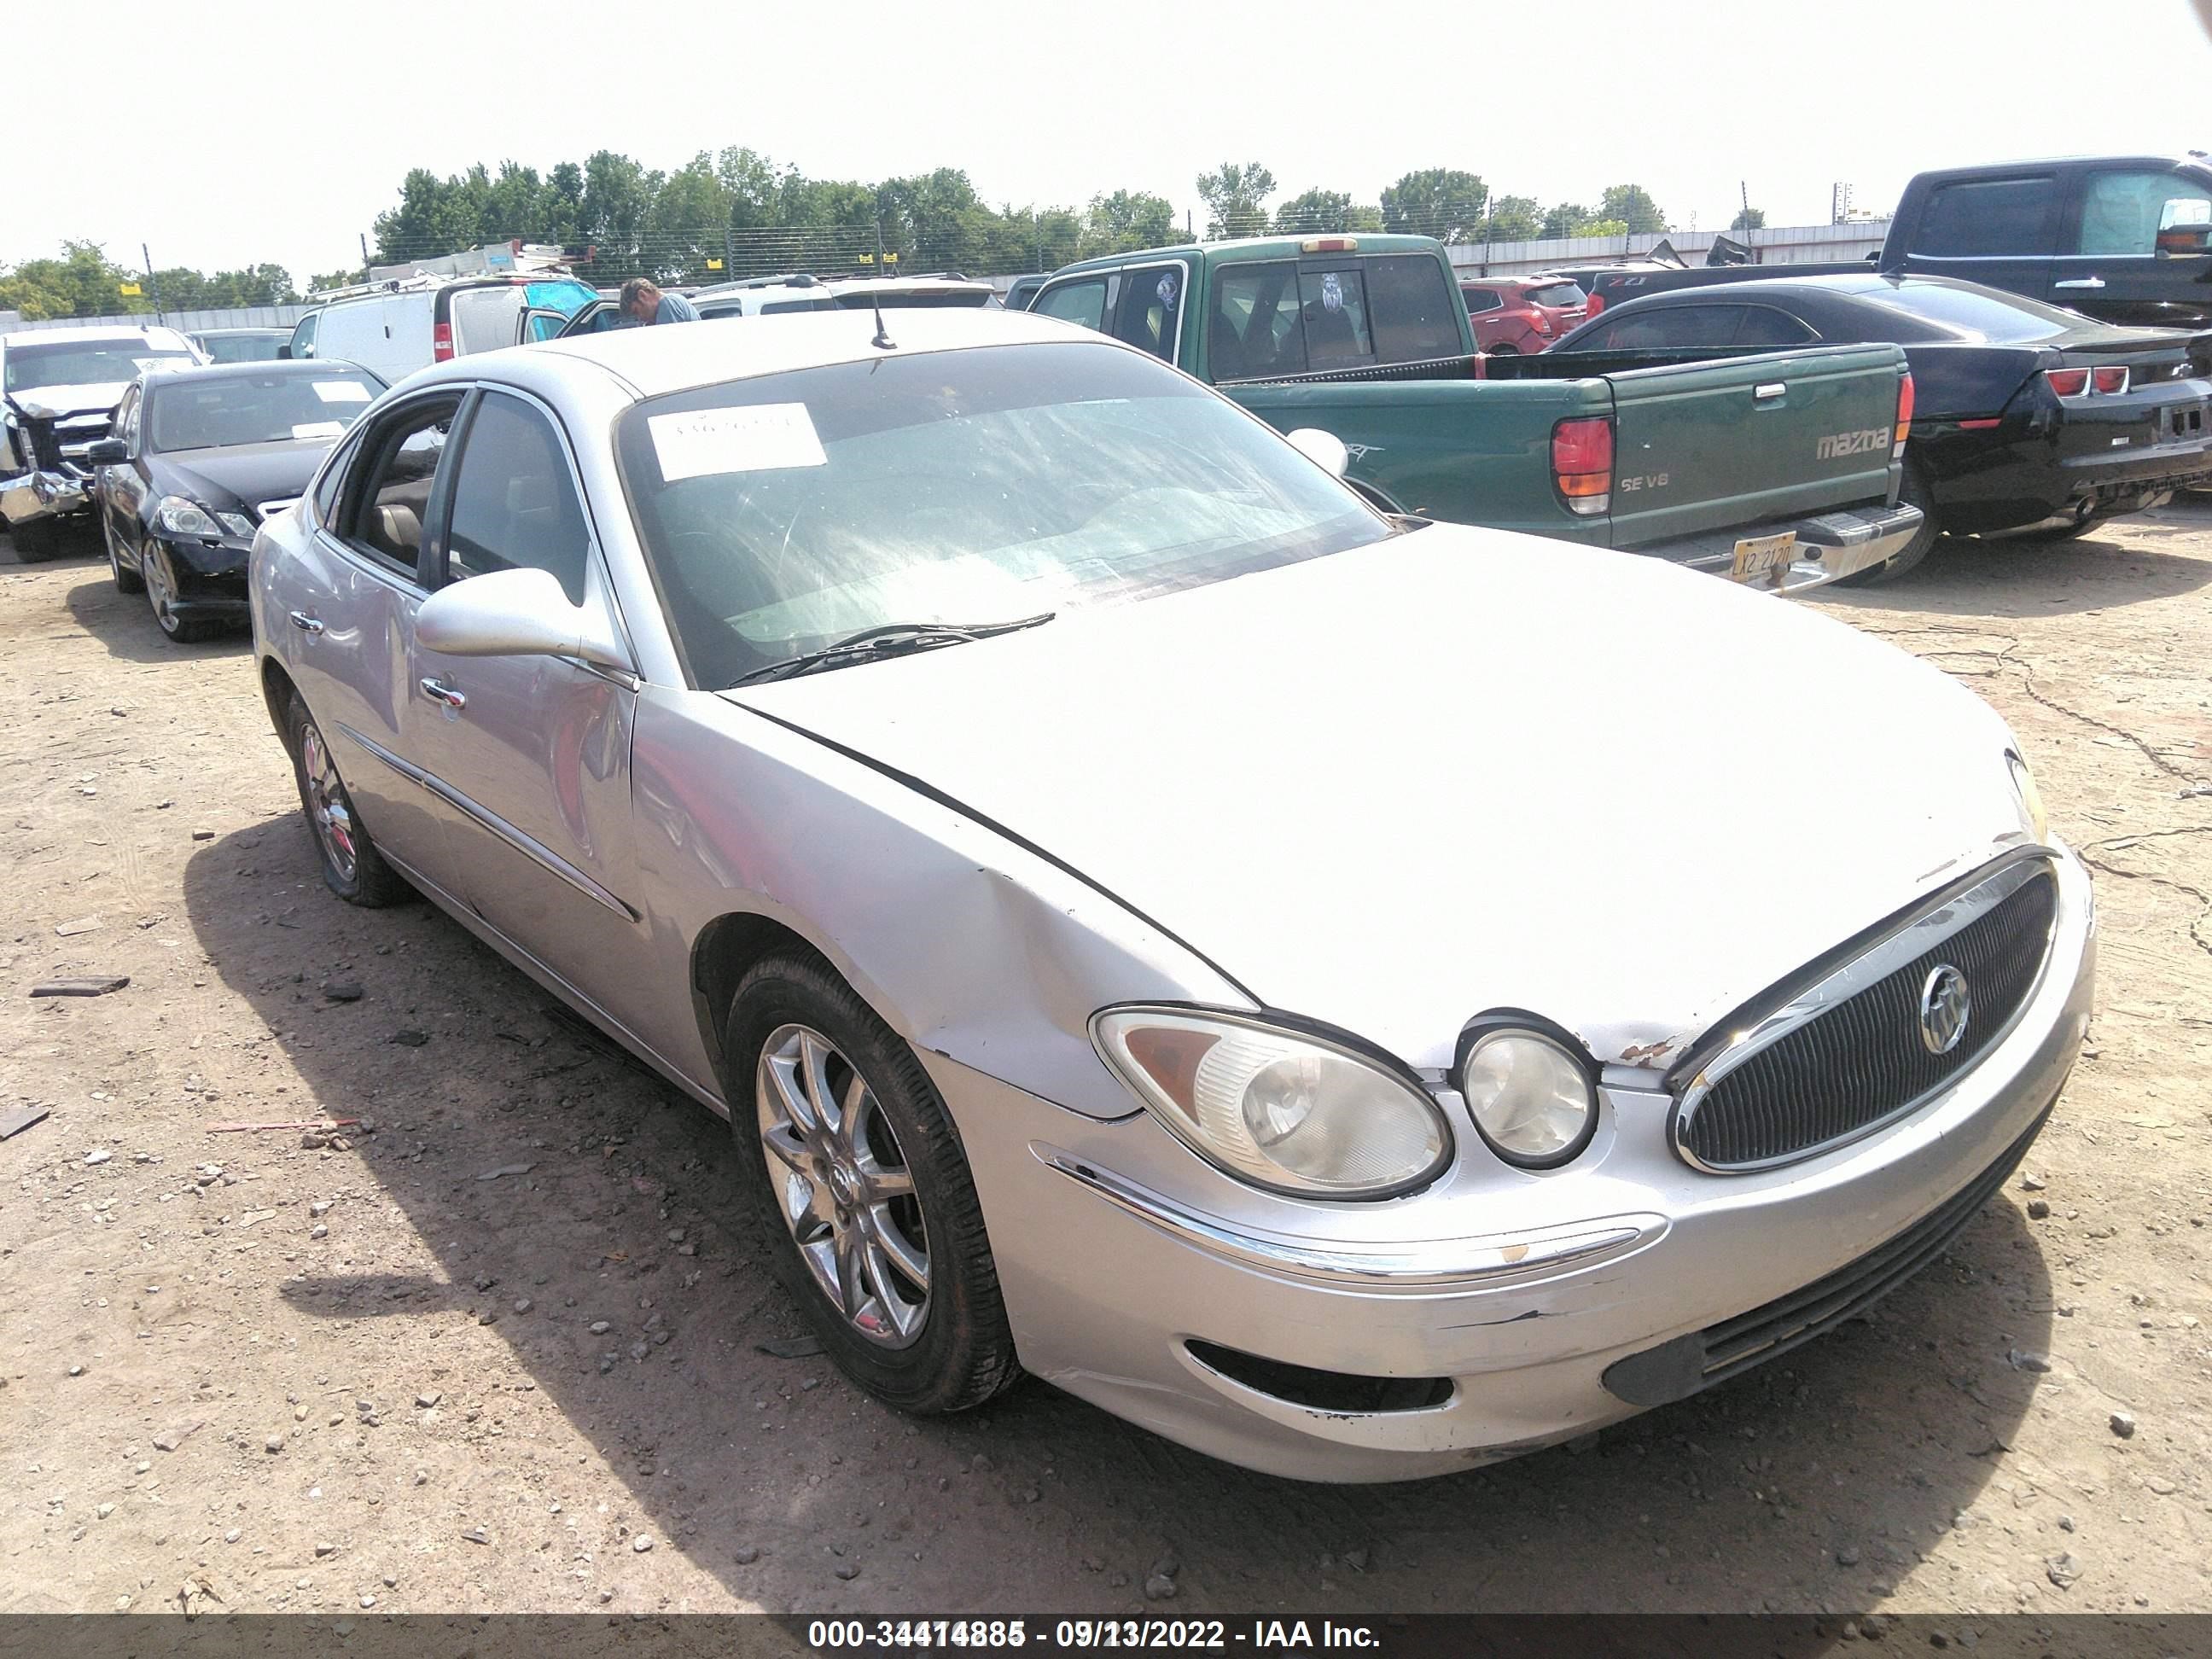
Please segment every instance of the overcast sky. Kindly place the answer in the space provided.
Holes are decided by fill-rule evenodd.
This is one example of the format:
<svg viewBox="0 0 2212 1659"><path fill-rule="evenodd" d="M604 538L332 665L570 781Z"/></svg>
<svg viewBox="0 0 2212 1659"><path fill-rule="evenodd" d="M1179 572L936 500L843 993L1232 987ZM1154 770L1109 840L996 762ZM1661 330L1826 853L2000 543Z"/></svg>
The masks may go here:
<svg viewBox="0 0 2212 1659"><path fill-rule="evenodd" d="M2212 149L2212 45L2193 0L1480 0L1416 5L1393 1L1175 0L1092 8L996 0L980 5L528 4L375 0L305 8L109 0L90 34L15 32L0 120L11 154L0 264L54 253L64 237L98 240L116 260L216 270L274 260L304 278L357 261L358 241L412 166L444 174L511 157L544 170L604 146L672 169L699 150L743 143L816 175L868 179L956 166L991 203L1079 204L1098 191L1141 188L1195 208L1194 175L1225 159L1267 164L1286 194L1322 185L1369 200L1406 170L1442 165L1476 172L1498 192L1592 203L1607 184L1644 184L1677 227L1726 225L1742 179L1772 226L1826 222L1832 181L1850 181L1858 206L1887 212L1908 175L1925 167L2036 155Z"/></svg>

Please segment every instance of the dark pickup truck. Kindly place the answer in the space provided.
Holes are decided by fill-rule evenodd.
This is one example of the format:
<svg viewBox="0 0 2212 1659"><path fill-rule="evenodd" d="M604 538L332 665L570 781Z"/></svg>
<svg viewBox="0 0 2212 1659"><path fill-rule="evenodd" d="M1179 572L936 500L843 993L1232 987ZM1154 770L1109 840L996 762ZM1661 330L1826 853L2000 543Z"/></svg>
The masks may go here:
<svg viewBox="0 0 2212 1659"><path fill-rule="evenodd" d="M1895 346L1848 346L1607 374L1534 356L1509 360L1529 367L1512 383L1489 381L1442 245L1423 236L1342 235L1226 241L1114 256L1060 269L1042 289L1030 310L1109 332L1184 368L1284 432L1317 428L1343 442L1347 478L1384 509L1648 553L1777 591L1796 591L1884 564L1913 540L1922 515L1897 500L1911 381Z"/></svg>
<svg viewBox="0 0 2212 1659"><path fill-rule="evenodd" d="M2006 163L1921 173L1907 185L1875 267L1884 274L1944 276L1970 281L2055 304L2112 324L2197 330L2212 327L2212 161L2196 153L2188 157L2124 156ZM1586 285L1603 306L1682 288L1770 278L1863 273L1868 266L1854 262L1589 270Z"/></svg>

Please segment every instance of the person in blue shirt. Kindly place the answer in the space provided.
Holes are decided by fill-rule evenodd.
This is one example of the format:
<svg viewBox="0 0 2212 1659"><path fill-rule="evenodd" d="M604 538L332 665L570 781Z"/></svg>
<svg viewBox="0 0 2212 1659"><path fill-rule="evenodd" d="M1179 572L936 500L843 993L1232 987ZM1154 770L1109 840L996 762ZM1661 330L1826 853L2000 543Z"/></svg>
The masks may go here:
<svg viewBox="0 0 2212 1659"><path fill-rule="evenodd" d="M681 295L665 294L648 278L635 277L626 281L621 290L620 301L623 313L639 325L698 320L701 313Z"/></svg>

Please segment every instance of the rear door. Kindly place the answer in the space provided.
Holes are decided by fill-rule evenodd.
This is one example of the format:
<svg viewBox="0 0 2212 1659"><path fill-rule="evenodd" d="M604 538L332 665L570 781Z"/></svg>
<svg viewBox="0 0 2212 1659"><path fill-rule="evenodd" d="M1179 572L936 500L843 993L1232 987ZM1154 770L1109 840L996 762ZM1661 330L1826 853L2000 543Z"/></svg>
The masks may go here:
<svg viewBox="0 0 2212 1659"><path fill-rule="evenodd" d="M2212 175L2155 167L2092 165L2074 173L2059 251L2051 264L2049 300L2114 324L2199 328L2212 326Z"/></svg>
<svg viewBox="0 0 2212 1659"><path fill-rule="evenodd" d="M1933 184L1920 202L1905 252L1905 268L1917 274L1946 276L1980 283L2039 299L2045 296L2058 244L2065 176L2065 169L2043 167L1997 175L1942 179Z"/></svg>

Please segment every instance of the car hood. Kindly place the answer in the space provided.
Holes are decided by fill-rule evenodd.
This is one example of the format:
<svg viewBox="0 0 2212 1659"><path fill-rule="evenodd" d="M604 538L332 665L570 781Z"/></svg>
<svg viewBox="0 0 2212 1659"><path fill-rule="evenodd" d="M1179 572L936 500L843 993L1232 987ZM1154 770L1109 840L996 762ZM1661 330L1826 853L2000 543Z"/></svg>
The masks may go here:
<svg viewBox="0 0 2212 1659"><path fill-rule="evenodd" d="M1418 1066L1443 1067L1466 1020L1494 1007L1528 1008L1577 1030L1601 1063L1662 1068L1721 1015L1891 913L2027 837L2004 757L2010 733L1983 702L1917 659L1811 611L1658 562L1497 532L1438 525L1367 548L1143 602L1075 613L1024 633L724 694L959 802L1068 865L1203 953L1264 1004L1354 1030Z"/></svg>
<svg viewBox="0 0 2212 1659"><path fill-rule="evenodd" d="M76 386L47 386L20 390L7 396L26 416L35 419L58 419L78 414L110 412L129 388L128 381Z"/></svg>
<svg viewBox="0 0 2212 1659"><path fill-rule="evenodd" d="M266 500L297 497L305 488L335 437L163 453L150 459L158 483L164 489L189 494L214 507L238 501L255 506Z"/></svg>

